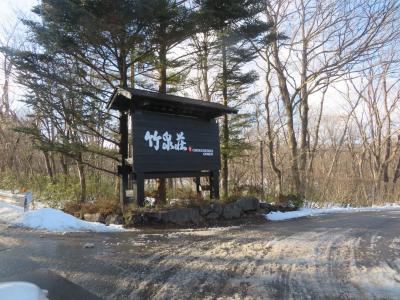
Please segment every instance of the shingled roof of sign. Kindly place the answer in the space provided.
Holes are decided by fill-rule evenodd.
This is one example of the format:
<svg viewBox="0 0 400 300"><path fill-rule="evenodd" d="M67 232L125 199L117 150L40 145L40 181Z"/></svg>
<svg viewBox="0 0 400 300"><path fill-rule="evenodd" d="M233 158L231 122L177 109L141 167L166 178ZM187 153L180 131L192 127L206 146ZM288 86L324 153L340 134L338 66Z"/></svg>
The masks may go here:
<svg viewBox="0 0 400 300"><path fill-rule="evenodd" d="M107 104L107 108L112 110L127 111L131 108L170 114L203 118L208 119L212 119L227 114L235 114L238 112L236 109L219 104L190 98L177 96L137 89L129 88L119 88L121 87L115 89Z"/></svg>

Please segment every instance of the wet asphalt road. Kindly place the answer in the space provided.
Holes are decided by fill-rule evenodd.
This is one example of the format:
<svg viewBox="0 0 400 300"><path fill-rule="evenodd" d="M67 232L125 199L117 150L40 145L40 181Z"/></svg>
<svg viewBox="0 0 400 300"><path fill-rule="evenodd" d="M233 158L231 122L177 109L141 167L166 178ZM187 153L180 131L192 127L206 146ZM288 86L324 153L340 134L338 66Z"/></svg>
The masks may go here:
<svg viewBox="0 0 400 300"><path fill-rule="evenodd" d="M191 299L400 299L400 211L363 212L304 218L294 220L228 228L185 230L145 230L111 234L90 233L58 234L33 231L17 228L10 228L0 224L0 281L24 279L34 281L50 290L50 299ZM94 243L94 248L84 249L84 243Z"/></svg>

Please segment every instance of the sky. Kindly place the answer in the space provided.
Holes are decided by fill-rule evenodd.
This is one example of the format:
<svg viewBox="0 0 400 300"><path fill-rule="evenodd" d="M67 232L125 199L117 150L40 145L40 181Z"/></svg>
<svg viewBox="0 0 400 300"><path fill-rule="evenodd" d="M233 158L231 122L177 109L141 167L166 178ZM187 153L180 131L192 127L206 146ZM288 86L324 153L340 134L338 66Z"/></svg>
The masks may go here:
<svg viewBox="0 0 400 300"><path fill-rule="evenodd" d="M39 3L39 0L0 0L0 41L4 40L5 36L5 32L12 30L12 28L18 24L20 18L29 15L31 8ZM23 108L23 104L16 100L22 95L24 91L13 82L11 82L10 87L10 96L11 104L12 108L20 112ZM2 80L2 76L0 71L0 83ZM20 31L24 29L20 26ZM16 34L24 34L22 32Z"/></svg>
<svg viewBox="0 0 400 300"><path fill-rule="evenodd" d="M22 17L30 14L30 11L33 6L39 4L41 0L0 0L0 28L5 26L6 30L18 23L18 19ZM15 101L11 105L15 108L19 108L20 104L14 100L19 98L19 96L23 94L23 90L14 86L11 90L13 100ZM3 30L0 30L0 41L3 37ZM263 85L263 81L261 81L256 85ZM0 78L1 80L1 73Z"/></svg>
<svg viewBox="0 0 400 300"><path fill-rule="evenodd" d="M18 19L18 15L22 13L23 14L28 14L30 11L31 7L39 3L39 0L0 0L0 19L2 24L10 22L11 23L15 23Z"/></svg>
<svg viewBox="0 0 400 300"><path fill-rule="evenodd" d="M32 13L30 11L32 7L40 3L40 0L0 0L0 40L4 39L4 30L10 29L18 23L19 18L28 16ZM336 89L329 89L327 95L328 100L325 103L324 115L335 115L343 111L343 105L340 105L343 101L341 96ZM12 104L13 108L18 110L23 109L23 105L17 101L25 91L13 83L11 87L11 97L13 102ZM318 94L312 96L310 100L311 106L318 107L319 103L320 95ZM341 89L345 87L345 83L336 83L334 87ZM261 79L257 84L257 88L263 89L264 83ZM0 73L0 83L2 78L1 71ZM264 74L259 74L262 79ZM19 30L22 31L23 27L21 26ZM21 32L22 36L25 33Z"/></svg>

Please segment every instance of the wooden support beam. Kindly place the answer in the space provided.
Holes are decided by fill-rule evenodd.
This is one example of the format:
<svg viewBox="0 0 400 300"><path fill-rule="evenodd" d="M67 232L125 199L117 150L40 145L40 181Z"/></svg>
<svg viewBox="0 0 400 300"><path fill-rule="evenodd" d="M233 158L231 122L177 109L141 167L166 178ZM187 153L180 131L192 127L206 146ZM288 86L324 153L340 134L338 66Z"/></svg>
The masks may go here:
<svg viewBox="0 0 400 300"><path fill-rule="evenodd" d="M201 197L200 181L200 177L198 175L195 179L196 187L196 191L197 197Z"/></svg>
<svg viewBox="0 0 400 300"><path fill-rule="evenodd" d="M142 173L138 173L140 174L136 174L135 182L134 183L136 187L135 189L136 191L136 202L139 207L143 207L144 205L145 196L145 192L144 177Z"/></svg>
<svg viewBox="0 0 400 300"><path fill-rule="evenodd" d="M120 202L123 211L127 203L126 191L128 187L128 182L129 174L126 162L126 160L128 157L128 115L124 112L120 111L120 126L119 130L120 136L119 152L121 155L121 165L119 169L120 183Z"/></svg>
<svg viewBox="0 0 400 300"><path fill-rule="evenodd" d="M213 199L219 199L219 172L218 170L214 170L211 172L210 181L210 198Z"/></svg>

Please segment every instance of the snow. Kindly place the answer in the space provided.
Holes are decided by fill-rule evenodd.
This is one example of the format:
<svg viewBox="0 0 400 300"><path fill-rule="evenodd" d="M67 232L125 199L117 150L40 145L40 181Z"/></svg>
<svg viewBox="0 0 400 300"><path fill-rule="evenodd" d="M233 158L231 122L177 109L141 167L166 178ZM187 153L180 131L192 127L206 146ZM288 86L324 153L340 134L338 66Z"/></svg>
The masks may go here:
<svg viewBox="0 0 400 300"><path fill-rule="evenodd" d="M151 207L154 207L155 205L156 199L152 197L145 197L145 204L146 204Z"/></svg>
<svg viewBox="0 0 400 300"><path fill-rule="evenodd" d="M363 290L368 292L372 296L371 299L399 299L400 292L399 277L398 269L396 269L399 264L399 260L394 261L389 264L386 262L381 262L379 266L357 268L357 272L353 272L353 275L350 279L354 285L359 287Z"/></svg>
<svg viewBox="0 0 400 300"><path fill-rule="evenodd" d="M383 206L361 207L343 207L335 206L324 208L301 208L297 211L285 212L272 212L265 215L266 218L271 221L279 221L297 218L311 216L315 216L328 214L339 213L367 212L376 211L383 211L387 210L400 209L400 205L396 204L389 204Z"/></svg>
<svg viewBox="0 0 400 300"><path fill-rule="evenodd" d="M21 207L10 204L0 201L0 222L9 223L19 218L23 215L24 211L23 207Z"/></svg>
<svg viewBox="0 0 400 300"><path fill-rule="evenodd" d="M15 226L55 232L79 232L83 231L100 232L110 232L121 231L125 230L121 226L113 225L107 226L101 223L89 222L81 220L59 210L50 208L43 208L36 210L25 212L23 208L0 201L0 222Z"/></svg>
<svg viewBox="0 0 400 300"><path fill-rule="evenodd" d="M17 192L19 191L15 191L1 190L0 188L0 197L2 201L10 204L17 205L23 207L24 205L25 195L27 194L21 193ZM30 196L29 200L32 201L32 195L30 192L29 198Z"/></svg>
<svg viewBox="0 0 400 300"><path fill-rule="evenodd" d="M6 282L4 283L0 283L0 299L5 300L49 300L46 296L48 292L42 290L37 286L31 283L25 282Z"/></svg>

